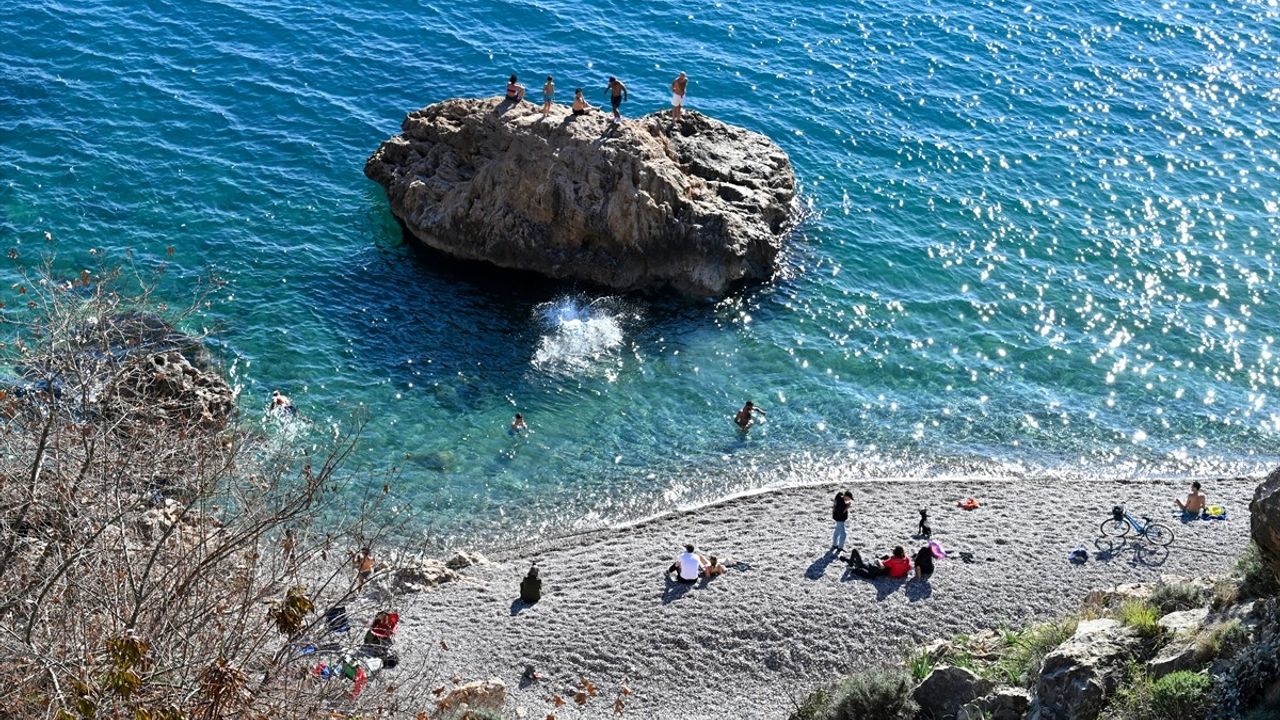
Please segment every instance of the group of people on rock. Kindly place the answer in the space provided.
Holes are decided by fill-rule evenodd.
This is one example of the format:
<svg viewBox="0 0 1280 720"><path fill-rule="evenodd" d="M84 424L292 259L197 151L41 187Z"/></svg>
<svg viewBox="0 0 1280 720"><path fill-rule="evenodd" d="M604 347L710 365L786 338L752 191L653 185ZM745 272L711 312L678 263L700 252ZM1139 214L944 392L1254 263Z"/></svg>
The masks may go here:
<svg viewBox="0 0 1280 720"><path fill-rule="evenodd" d="M629 98L628 87L615 76L609 76L605 91L610 98L613 120L616 123L621 121L620 105ZM671 84L672 122L680 122L688 84L688 76L681 71ZM541 112L545 117L549 114L554 103L556 92L556 87L553 75L547 75L543 86ZM506 100L515 103L523 102L528 89L520 83L516 74L512 74L508 79L505 96ZM585 99L583 88L579 87L575 90L570 112L576 116L584 115L596 109Z"/></svg>

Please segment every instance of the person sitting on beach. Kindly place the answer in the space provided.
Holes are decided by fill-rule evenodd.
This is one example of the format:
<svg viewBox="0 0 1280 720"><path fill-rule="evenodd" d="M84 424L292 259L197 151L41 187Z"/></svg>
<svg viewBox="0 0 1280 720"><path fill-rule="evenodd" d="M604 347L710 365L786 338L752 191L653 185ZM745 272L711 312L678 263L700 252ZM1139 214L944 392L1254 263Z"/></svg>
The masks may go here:
<svg viewBox="0 0 1280 720"><path fill-rule="evenodd" d="M766 414L764 410L754 405L752 401L748 400L740 411L735 416L734 421L743 431L747 430L753 422L753 416L756 412L763 416Z"/></svg>
<svg viewBox="0 0 1280 720"><path fill-rule="evenodd" d="M928 580L934 572L934 554L931 546L927 544L919 549L915 556L915 577L918 579Z"/></svg>
<svg viewBox="0 0 1280 720"><path fill-rule="evenodd" d="M717 577L725 573L726 567L718 561L717 556L709 556L708 562L703 571L703 575L708 579Z"/></svg>
<svg viewBox="0 0 1280 720"><path fill-rule="evenodd" d="M677 556L676 560L668 570L667 574L675 573L676 582L684 584L693 584L698 581L706 566L706 561L701 555L696 553L693 544L686 544L684 552Z"/></svg>
<svg viewBox="0 0 1280 720"><path fill-rule="evenodd" d="M539 570L535 563L529 570L527 576L520 582L520 599L524 602L531 605L536 603L540 600L542 584L539 574Z"/></svg>
<svg viewBox="0 0 1280 720"><path fill-rule="evenodd" d="M1202 514L1206 506L1206 497L1201 490L1201 484L1197 481L1192 483L1190 493L1187 497L1185 502L1175 499L1175 503L1186 516L1198 516Z"/></svg>
<svg viewBox="0 0 1280 720"><path fill-rule="evenodd" d="M575 96L572 105L572 115L577 116L585 115L590 111L596 109L586 101L583 95L583 89L579 87L575 89Z"/></svg>
<svg viewBox="0 0 1280 720"><path fill-rule="evenodd" d="M905 579L911 570L911 562L905 555L905 549L901 546L896 546L893 550L891 556L886 556L869 565L865 563L856 549L851 550L848 562L852 573L861 577L872 579L882 577L888 577L892 579Z"/></svg>
<svg viewBox="0 0 1280 720"><path fill-rule="evenodd" d="M527 425L521 413L516 413L510 428L510 431L514 433L523 432L527 431L528 429Z"/></svg>
<svg viewBox="0 0 1280 720"><path fill-rule="evenodd" d="M517 75L512 74L509 79L506 89L506 100L517 103L523 101L525 96L526 88L522 85L518 83Z"/></svg>
<svg viewBox="0 0 1280 720"><path fill-rule="evenodd" d="M555 84L552 76L548 74L543 90L543 103L541 111L544 117L548 115L554 100L555 90Z"/></svg>

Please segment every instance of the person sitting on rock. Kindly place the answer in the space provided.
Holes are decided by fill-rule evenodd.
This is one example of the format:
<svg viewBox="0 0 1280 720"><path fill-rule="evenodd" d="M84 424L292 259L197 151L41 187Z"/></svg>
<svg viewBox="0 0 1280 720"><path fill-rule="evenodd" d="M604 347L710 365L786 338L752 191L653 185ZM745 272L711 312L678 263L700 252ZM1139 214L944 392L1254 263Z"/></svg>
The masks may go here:
<svg viewBox="0 0 1280 720"><path fill-rule="evenodd" d="M869 579L888 577L892 579L905 579L910 572L911 568L911 562L905 555L905 549L901 546L896 546L893 550L891 556L885 556L871 564L866 564L856 549L851 550L848 563L853 574Z"/></svg>
<svg viewBox="0 0 1280 720"><path fill-rule="evenodd" d="M672 565L667 571L668 575L674 573L676 582L683 584L693 584L698 581L706 566L706 561L701 555L696 553L693 544L686 544L684 553L680 554Z"/></svg>
<svg viewBox="0 0 1280 720"><path fill-rule="evenodd" d="M520 584L520 599L525 603L531 605L537 603L541 597L542 582L539 575L539 570L535 563L529 570L527 574Z"/></svg>
<svg viewBox="0 0 1280 720"><path fill-rule="evenodd" d="M580 87L575 89L575 96L572 105L572 115L577 116L585 115L590 111L596 108L586 101L583 95L583 88Z"/></svg>
<svg viewBox="0 0 1280 720"><path fill-rule="evenodd" d="M512 74L509 79L506 90L506 100L512 102L518 103L524 100L526 89L524 86L518 83L517 75Z"/></svg>
<svg viewBox="0 0 1280 720"><path fill-rule="evenodd" d="M1180 508L1184 515L1188 516L1197 517L1202 514L1206 506L1206 497L1201 490L1201 484L1197 481L1192 483L1190 493L1187 497L1185 502L1175 499L1174 502Z"/></svg>

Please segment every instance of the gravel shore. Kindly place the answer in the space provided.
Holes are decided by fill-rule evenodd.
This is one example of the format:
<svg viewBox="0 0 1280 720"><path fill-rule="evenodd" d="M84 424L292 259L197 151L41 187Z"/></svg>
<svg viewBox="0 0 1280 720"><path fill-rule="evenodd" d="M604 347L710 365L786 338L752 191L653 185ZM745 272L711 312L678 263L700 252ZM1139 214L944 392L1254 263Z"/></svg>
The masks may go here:
<svg viewBox="0 0 1280 720"><path fill-rule="evenodd" d="M837 486L788 489L741 498L620 529L595 532L528 549L464 571L466 579L401 599L402 626L397 643L410 668L425 663L440 679L500 677L508 686L508 717L613 717L618 687L623 683L634 692L624 698L625 717L690 720L701 718L785 718L809 691L847 671L902 657L905 647L952 634L1021 623L1075 609L1088 590L1176 575L1191 576L1227 571L1248 542L1248 504L1257 479L1205 481L1209 501L1227 506L1229 521L1181 523L1172 517L1172 498L1185 496L1186 483L1177 480L1111 483L915 481L854 483L855 507L848 524L849 544L871 558L899 543L914 551L919 508L929 508L934 537L953 553L971 552L973 562L945 559L929 582L868 581L848 574L830 552L830 503ZM1098 527L1116 503L1169 524L1178 537L1166 552L1134 540L1112 544L1099 539ZM733 567L721 577L692 587L670 585L662 574L685 541ZM543 601L529 608L517 601L518 582L535 559L544 577ZM599 695L578 708L571 697L583 676L599 687ZM1092 555L1083 566L1068 563L1067 552L1082 542ZM964 511L955 502L973 495L982 502L980 510ZM535 667L542 680L521 680L526 665ZM564 696L570 704L557 712L551 697Z"/></svg>

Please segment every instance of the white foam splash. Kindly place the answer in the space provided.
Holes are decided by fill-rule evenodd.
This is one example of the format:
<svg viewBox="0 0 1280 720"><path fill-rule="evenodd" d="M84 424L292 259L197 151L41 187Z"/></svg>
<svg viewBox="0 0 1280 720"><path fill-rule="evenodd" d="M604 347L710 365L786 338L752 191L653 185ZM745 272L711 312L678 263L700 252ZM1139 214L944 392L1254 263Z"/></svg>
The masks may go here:
<svg viewBox="0 0 1280 720"><path fill-rule="evenodd" d="M543 371L577 373L597 368L603 359L616 357L616 350L623 344L624 336L623 321L626 315L625 311L608 298L591 301L578 297L566 297L537 306L536 313L545 330L532 357L533 366Z"/></svg>

